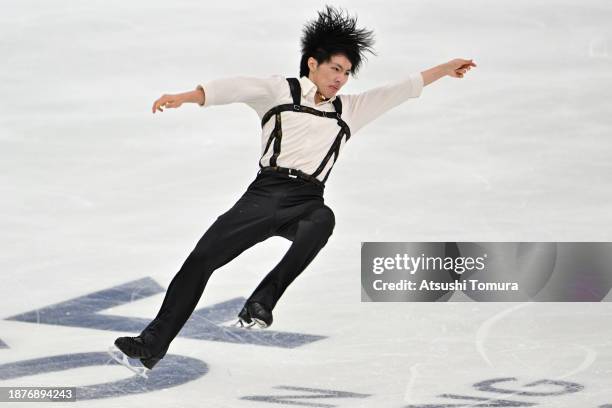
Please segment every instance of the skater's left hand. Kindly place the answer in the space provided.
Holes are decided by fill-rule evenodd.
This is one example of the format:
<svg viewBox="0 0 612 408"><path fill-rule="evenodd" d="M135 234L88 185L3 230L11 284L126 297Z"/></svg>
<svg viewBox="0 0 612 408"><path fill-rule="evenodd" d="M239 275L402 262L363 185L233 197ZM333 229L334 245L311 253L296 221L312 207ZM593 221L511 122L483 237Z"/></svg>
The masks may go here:
<svg viewBox="0 0 612 408"><path fill-rule="evenodd" d="M473 60L459 59L455 59L450 61L445 64L443 64L446 74L452 77L459 78L463 78L464 74L468 71L473 67L477 67Z"/></svg>

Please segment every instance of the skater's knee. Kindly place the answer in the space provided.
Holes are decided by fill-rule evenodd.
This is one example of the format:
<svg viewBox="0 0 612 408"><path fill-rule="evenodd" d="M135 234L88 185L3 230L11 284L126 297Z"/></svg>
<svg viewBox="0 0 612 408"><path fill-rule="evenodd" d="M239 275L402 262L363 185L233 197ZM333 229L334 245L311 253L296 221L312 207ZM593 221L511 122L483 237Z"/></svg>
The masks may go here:
<svg viewBox="0 0 612 408"><path fill-rule="evenodd" d="M310 217L311 221L315 224L317 228L326 239L331 235L335 226L335 216L332 210L329 207L325 206L314 210Z"/></svg>

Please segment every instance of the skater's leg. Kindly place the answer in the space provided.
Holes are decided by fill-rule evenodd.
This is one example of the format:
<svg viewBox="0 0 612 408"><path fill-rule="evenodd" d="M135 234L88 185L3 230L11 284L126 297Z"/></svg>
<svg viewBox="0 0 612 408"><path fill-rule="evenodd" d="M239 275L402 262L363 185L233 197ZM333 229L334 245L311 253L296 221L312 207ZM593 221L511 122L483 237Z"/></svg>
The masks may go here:
<svg viewBox="0 0 612 408"><path fill-rule="evenodd" d="M175 337L191 315L201 297L207 282L214 271L228 262L253 245L266 239L271 235L273 216L271 211L267 211L267 203L252 196L246 195L237 202L235 206L216 220L199 241L169 285L162 305L156 317L142 333L152 339L158 348L159 352L164 353L171 341Z"/></svg>
<svg viewBox="0 0 612 408"><path fill-rule="evenodd" d="M335 224L335 216L329 207L322 205L310 211L304 216L294 221L278 233L294 242L282 259L270 273L263 280L251 296L247 302L256 302L261 304L271 311L274 307L286 289L301 272L305 269L327 242L333 231Z"/></svg>

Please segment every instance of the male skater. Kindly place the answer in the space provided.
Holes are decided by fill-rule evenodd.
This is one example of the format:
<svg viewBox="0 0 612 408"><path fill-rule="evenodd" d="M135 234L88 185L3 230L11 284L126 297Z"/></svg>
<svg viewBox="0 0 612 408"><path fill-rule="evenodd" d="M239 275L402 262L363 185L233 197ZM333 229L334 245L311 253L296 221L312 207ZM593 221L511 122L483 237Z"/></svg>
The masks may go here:
<svg viewBox="0 0 612 408"><path fill-rule="evenodd" d="M267 327L273 323L272 310L287 287L309 264L326 243L335 226L334 213L324 204L323 193L326 180L345 143L361 128L385 112L409 99L419 97L423 87L444 76L460 78L475 65L472 60L456 59L381 87L357 95L337 95L350 76L357 72L367 52L372 53L373 32L356 26L356 19L328 5L315 19L305 25L301 41L302 51L299 79L276 76L268 78L252 78L242 77L214 80L199 86L194 91L173 95L164 95L154 102L152 112L163 111L162 107L177 108L186 102L197 103L205 107L239 102L246 103L258 113L262 126L262 153L259 172L244 194L229 211L220 216L204 234L169 285L162 306L154 320L136 337L119 337L114 343L126 356L139 359L150 370L165 355L170 343L179 332L194 310L212 273L252 246L272 236L282 236L293 242L284 256L254 291L239 314L240 324Z"/></svg>

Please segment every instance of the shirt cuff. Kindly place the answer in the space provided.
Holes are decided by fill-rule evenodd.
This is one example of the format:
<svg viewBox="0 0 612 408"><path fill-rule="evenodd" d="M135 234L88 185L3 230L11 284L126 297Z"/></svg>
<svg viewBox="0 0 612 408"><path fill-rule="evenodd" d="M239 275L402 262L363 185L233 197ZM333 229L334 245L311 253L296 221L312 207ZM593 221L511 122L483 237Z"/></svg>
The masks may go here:
<svg viewBox="0 0 612 408"><path fill-rule="evenodd" d="M199 106L204 107L209 107L213 105L215 105L215 92L214 87L215 89L214 82L216 81L211 81L206 83L200 84L199 83L198 88L201 87L204 91L205 97L204 104L198 104Z"/></svg>
<svg viewBox="0 0 612 408"><path fill-rule="evenodd" d="M410 78L412 86L411 96L414 97L419 97L421 94L423 90L424 86L424 79L421 73L418 73L410 75Z"/></svg>
<svg viewBox="0 0 612 408"><path fill-rule="evenodd" d="M204 88L201 84L198 84L196 88L196 90L197 90L201 91L204 96L204 103L199 103L198 101L198 105L202 107L206 104L208 97L207 93Z"/></svg>

